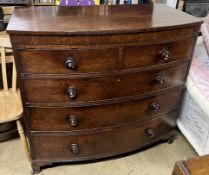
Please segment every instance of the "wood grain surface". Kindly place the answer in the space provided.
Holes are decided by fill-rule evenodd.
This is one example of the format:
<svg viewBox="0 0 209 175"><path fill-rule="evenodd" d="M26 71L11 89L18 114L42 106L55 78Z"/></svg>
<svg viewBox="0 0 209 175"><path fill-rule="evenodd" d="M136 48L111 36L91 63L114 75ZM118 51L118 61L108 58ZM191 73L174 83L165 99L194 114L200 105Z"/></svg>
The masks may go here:
<svg viewBox="0 0 209 175"><path fill-rule="evenodd" d="M168 43L148 45L138 46L121 47L101 48L95 48L91 45L89 48L77 49L61 49L57 50L35 49L20 50L19 55L22 69L20 73L50 74L69 74L91 72L96 72L113 71L123 69L128 69L141 67L148 66L161 65L167 63L179 61L187 59L191 56L191 52L195 42L195 38L188 38L190 39ZM75 68L73 69L67 68L64 63L71 58L75 63ZM168 52L170 55L166 61L164 58L163 53Z"/></svg>
<svg viewBox="0 0 209 175"><path fill-rule="evenodd" d="M191 58L202 21L189 15L163 5L154 5L129 5L79 7L36 7L16 8L7 30L10 34L10 38L13 46L19 81L24 107L24 117L31 149L33 173L39 173L41 167L58 162L69 162L95 159L112 156L132 151L146 146L161 140L173 141L174 132L184 86L191 62Z"/></svg>
<svg viewBox="0 0 209 175"><path fill-rule="evenodd" d="M47 103L72 102L70 103L86 102L109 99L120 98L126 96L132 96L167 88L181 85L184 83L188 66L188 62L187 62L178 66L161 69L152 71L136 72L131 72L120 75L97 76L93 77L90 76L84 77L77 76L73 78L72 76L66 77L59 76L59 78L52 77L44 78L31 78L23 79L22 83L24 87L26 102L31 103ZM76 90L75 98L71 98L67 92L67 89L70 87ZM162 82L159 82L158 79L162 79Z"/></svg>
<svg viewBox="0 0 209 175"><path fill-rule="evenodd" d="M161 116L161 118L142 123L138 123L136 122L133 124L120 127L87 134L78 135L66 132L54 135L49 133L47 134L36 133L31 137L33 138L34 156L35 159L41 161L72 161L90 159L98 157L104 157L120 153L131 151L150 143L155 141L156 139L164 136L168 133L174 130L176 117L175 113L171 113L166 115ZM73 143L77 145L78 152L76 153L73 152L70 147Z"/></svg>
<svg viewBox="0 0 209 175"><path fill-rule="evenodd" d="M164 92L160 94L138 100L136 100L120 103L106 105L79 107L30 107L27 109L30 117L30 122L31 130L36 131L77 131L82 132L82 130L92 129L99 130L103 127L110 127L137 121L142 121L148 120L159 117L160 114L164 114L177 108L180 101L182 91L182 87L174 89ZM172 99L172 101L169 100Z"/></svg>
<svg viewBox="0 0 209 175"><path fill-rule="evenodd" d="M153 5L133 5L129 6L125 5L124 6L118 5L107 6L103 5L99 6L79 7L33 7L19 8L14 11L12 18L7 30L10 34L47 35L79 35L102 34L106 34L133 33L157 30L162 29L176 28L185 26L189 24L196 24L202 21L189 15L171 8L165 6L161 4L155 4ZM14 22L18 20L18 23ZM50 20L50 22L46 21Z"/></svg>
<svg viewBox="0 0 209 175"><path fill-rule="evenodd" d="M209 167L208 169L209 163L209 157L208 155L204 155L206 156L203 156L187 159L180 161L176 162L173 173L172 175L208 175L209 173Z"/></svg>

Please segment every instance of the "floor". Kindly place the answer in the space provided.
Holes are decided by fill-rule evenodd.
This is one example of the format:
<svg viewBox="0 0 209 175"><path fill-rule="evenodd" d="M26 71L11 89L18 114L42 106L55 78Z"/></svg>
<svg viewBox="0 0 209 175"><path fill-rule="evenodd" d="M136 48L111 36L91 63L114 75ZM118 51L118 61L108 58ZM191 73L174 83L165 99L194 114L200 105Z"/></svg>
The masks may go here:
<svg viewBox="0 0 209 175"><path fill-rule="evenodd" d="M149 149L126 156L109 160L92 163L79 164L69 165L56 166L52 168L43 169L39 175L84 175L82 174L89 175L171 175L171 174L175 161L190 157L196 156L196 154L184 137L179 133L176 139L173 144L163 143L159 144ZM23 151L20 144L19 139L15 139L8 141L4 142L0 142L0 175L31 175L31 169L29 164L26 160L23 155Z"/></svg>

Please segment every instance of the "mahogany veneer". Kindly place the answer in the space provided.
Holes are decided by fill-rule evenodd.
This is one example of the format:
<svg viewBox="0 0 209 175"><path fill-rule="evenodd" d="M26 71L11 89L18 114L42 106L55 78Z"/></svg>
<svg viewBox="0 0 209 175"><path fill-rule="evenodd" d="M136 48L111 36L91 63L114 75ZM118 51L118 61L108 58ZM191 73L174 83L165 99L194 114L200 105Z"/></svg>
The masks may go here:
<svg viewBox="0 0 209 175"><path fill-rule="evenodd" d="M173 138L179 106L191 60L192 54L202 21L196 18L160 4L150 5L127 5L80 7L34 7L16 8L9 24L8 29L15 54L15 58L18 70L18 75L24 107L25 121L31 149L32 165L34 173L40 172L40 167L58 162L71 162L102 158L132 151L158 141ZM165 17L169 14L169 18Z"/></svg>

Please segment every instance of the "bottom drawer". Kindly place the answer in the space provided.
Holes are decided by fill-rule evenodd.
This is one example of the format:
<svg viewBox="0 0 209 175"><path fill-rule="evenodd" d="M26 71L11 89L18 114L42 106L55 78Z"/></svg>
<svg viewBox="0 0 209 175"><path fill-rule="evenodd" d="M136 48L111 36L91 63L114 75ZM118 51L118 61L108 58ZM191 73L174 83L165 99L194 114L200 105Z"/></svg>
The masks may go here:
<svg viewBox="0 0 209 175"><path fill-rule="evenodd" d="M154 119L147 122L141 123L135 123L135 124L118 127L113 129L105 130L99 132L82 134L83 135L71 135L67 132L64 133L62 132L54 134L50 133L32 133L33 153L33 160L50 161L54 162L59 161L76 161L85 160L109 156L127 152L141 147L158 140L173 130L176 124L176 113L175 111L161 117L163 118Z"/></svg>

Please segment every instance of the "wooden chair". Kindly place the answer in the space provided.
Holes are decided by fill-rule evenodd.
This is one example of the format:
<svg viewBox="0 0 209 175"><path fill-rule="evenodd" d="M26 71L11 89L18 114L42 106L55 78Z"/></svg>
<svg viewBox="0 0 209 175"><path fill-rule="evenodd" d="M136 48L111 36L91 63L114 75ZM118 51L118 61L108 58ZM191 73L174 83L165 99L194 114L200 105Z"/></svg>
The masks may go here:
<svg viewBox="0 0 209 175"><path fill-rule="evenodd" d="M0 32L0 52L1 60L0 60L2 75L2 79L3 89L0 89L0 124L3 123L12 121L16 121L17 129L20 136L21 141L28 161L32 161L30 159L28 146L27 142L22 125L21 124L20 120L22 116L23 110L20 93L19 89L17 89L16 66L15 68L15 64L13 55L8 56L6 55L8 51L9 52L11 53L11 44L8 35L5 35L5 33ZM13 64L12 77L12 88L9 88L7 78L6 63L11 63Z"/></svg>

